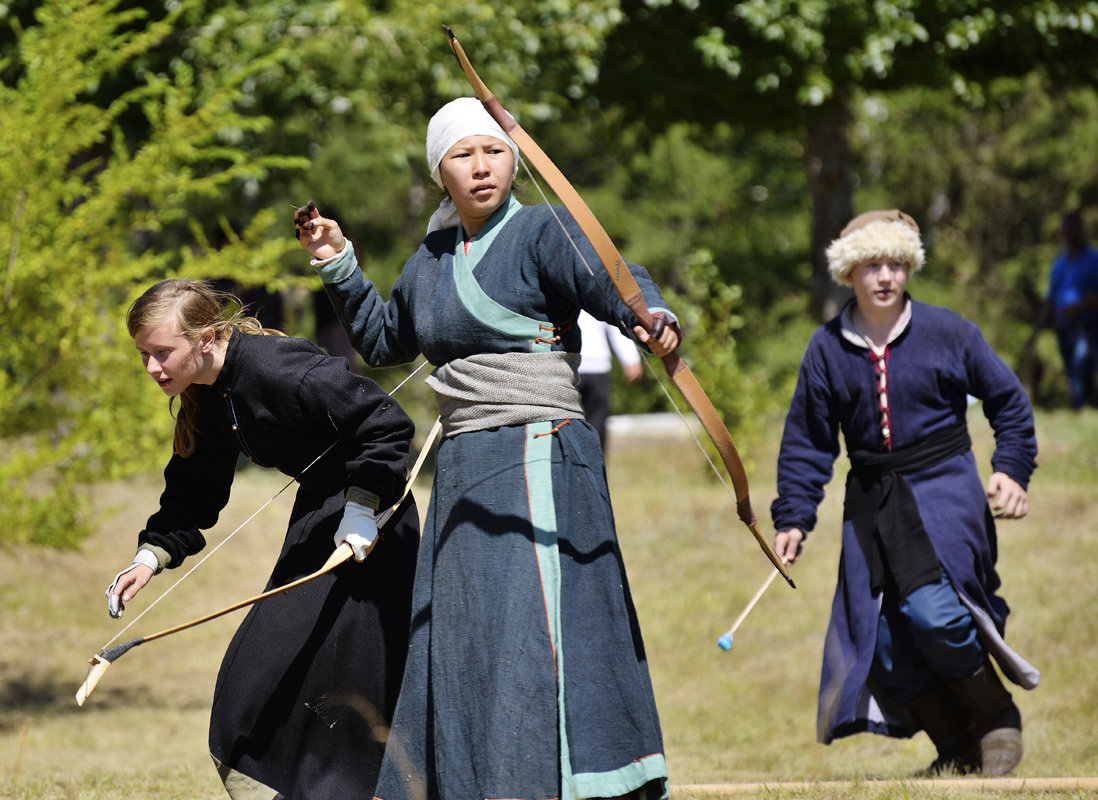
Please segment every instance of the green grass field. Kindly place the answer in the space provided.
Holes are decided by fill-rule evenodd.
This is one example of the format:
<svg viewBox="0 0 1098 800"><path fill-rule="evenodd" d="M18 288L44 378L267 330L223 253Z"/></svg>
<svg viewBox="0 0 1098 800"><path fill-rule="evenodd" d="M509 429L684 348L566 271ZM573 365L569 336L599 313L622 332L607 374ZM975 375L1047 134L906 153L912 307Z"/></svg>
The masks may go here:
<svg viewBox="0 0 1098 800"><path fill-rule="evenodd" d="M941 784L909 779L935 755L925 735L902 741L862 734L825 747L815 742L815 703L821 646L837 567L841 473L821 510L821 521L794 573L798 590L776 581L741 626L728 653L715 644L768 575L769 564L691 440L618 438L611 445L609 471L623 549L644 634L663 725L674 798L896 798L1093 797L1098 767L1098 615L1093 611L1098 471L1098 412L1039 414L1040 467L1030 488L1030 517L999 525L1002 593L1013 608L1007 638L1044 673L1039 689L1013 692L1024 716L1027 754L1012 783L985 784L977 777ZM224 796L207 754L205 726L220 656L244 611L134 649L112 666L82 709L73 700L91 657L179 575L161 575L119 623L106 616L103 589L132 554L136 535L160 494L159 475L144 480L94 487L103 522L79 552L0 549L0 797L31 800L124 798L211 800ZM292 497L289 489L120 638L123 642L207 613L261 590L280 543ZM282 486L285 477L249 469L238 477L232 502L208 541L219 542ZM780 427L746 458L756 510L766 532L774 490L773 459ZM976 408L970 422L984 474L992 438Z"/></svg>

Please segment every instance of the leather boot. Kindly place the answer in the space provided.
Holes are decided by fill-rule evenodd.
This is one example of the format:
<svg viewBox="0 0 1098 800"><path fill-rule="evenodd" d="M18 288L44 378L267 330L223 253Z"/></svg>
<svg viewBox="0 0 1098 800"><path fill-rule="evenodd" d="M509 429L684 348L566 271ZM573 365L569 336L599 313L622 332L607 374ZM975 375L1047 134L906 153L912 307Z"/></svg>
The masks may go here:
<svg viewBox="0 0 1098 800"><path fill-rule="evenodd" d="M932 691L904 704L905 708L926 733L937 748L938 756L921 774L930 777L947 771L963 775L978 772L981 767L981 751L974 727L946 685L940 685Z"/></svg>
<svg viewBox="0 0 1098 800"><path fill-rule="evenodd" d="M974 725L980 742L982 774L993 776L1007 775L1021 762L1023 750L1021 730L1022 724L1020 712L989 661L985 663L973 676L962 680L946 682L949 687Z"/></svg>

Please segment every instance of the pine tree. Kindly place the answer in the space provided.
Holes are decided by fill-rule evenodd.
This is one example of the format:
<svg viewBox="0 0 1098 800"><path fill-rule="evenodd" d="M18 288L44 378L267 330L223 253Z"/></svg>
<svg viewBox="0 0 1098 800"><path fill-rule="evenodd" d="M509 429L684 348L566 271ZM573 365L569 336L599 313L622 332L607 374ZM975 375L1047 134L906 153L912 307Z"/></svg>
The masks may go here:
<svg viewBox="0 0 1098 800"><path fill-rule="evenodd" d="M158 236L167 224L185 220L186 203L216 197L225 186L300 162L282 157L256 157L234 143L270 122L237 109L240 83L265 66L262 58L221 77L218 86L199 89L184 65L169 75L148 74L140 85L115 80L121 72L140 74L140 60L170 36L175 15L150 23L140 9L120 10L115 2L49 0L36 10L37 25L15 30L17 46L0 61L0 327L0 520L0 541L72 546L90 531L90 488L98 480L115 478L164 460L171 422L161 397L150 391L123 323L127 306L149 283L174 273L201 278L245 272L255 282L274 281L279 256L295 245L292 238L263 239L273 222L270 212L256 214L242 231L220 230L213 238L196 229L185 246ZM103 88L125 84L115 97ZM228 244L213 248L207 238Z"/></svg>

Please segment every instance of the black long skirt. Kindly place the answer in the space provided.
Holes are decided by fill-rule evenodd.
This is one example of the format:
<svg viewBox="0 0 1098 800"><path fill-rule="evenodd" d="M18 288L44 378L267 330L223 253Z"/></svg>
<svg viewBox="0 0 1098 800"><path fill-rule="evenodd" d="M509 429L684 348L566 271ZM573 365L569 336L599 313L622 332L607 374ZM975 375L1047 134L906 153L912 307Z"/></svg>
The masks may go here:
<svg viewBox="0 0 1098 800"><path fill-rule="evenodd" d="M236 632L224 657L215 688L209 736L211 754L231 798L301 798L372 797L400 687L407 653L412 587L419 540L418 513L411 495L383 531L381 539L365 562L348 561L320 578L253 606ZM285 543L267 588L283 585L318 570L334 550L333 537L345 504L342 492L326 498L309 497L304 488L297 497Z"/></svg>

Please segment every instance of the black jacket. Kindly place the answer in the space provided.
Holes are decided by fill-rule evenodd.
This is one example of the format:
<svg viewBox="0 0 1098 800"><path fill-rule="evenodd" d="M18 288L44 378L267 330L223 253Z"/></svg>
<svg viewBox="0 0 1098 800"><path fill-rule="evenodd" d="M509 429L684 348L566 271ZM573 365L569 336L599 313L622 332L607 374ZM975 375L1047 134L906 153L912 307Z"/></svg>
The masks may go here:
<svg viewBox="0 0 1098 800"><path fill-rule="evenodd" d="M196 453L186 458L174 454L164 471L165 483L159 510L150 517L138 541L166 549L175 568L206 545L201 530L213 527L228 500L238 458L241 453L258 465L275 468L299 480L301 491L326 496L356 486L378 497L381 510L395 503L404 487L406 458L415 426L399 405L374 382L351 371L345 359L330 356L310 341L291 337L265 336L234 332L228 343L224 365L214 385L200 387ZM338 444L315 463L311 463L338 439Z"/></svg>

